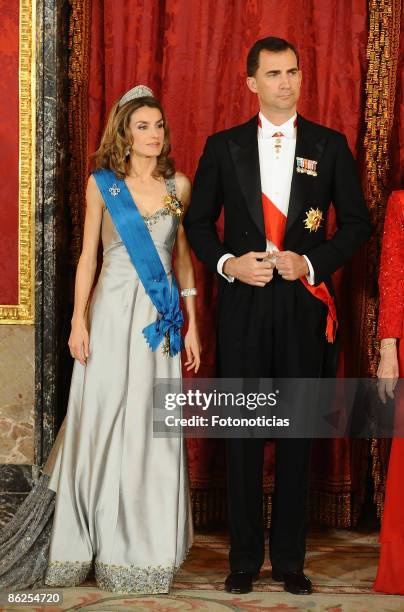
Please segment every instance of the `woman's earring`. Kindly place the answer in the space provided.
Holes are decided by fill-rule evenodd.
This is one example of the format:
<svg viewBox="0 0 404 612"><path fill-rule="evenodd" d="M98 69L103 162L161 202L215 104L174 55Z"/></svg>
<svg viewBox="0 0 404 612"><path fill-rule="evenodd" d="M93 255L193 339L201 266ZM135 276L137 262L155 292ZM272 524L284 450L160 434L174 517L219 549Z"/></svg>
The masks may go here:
<svg viewBox="0 0 404 612"><path fill-rule="evenodd" d="M125 158L127 161L130 156L130 148L128 147L125 152Z"/></svg>

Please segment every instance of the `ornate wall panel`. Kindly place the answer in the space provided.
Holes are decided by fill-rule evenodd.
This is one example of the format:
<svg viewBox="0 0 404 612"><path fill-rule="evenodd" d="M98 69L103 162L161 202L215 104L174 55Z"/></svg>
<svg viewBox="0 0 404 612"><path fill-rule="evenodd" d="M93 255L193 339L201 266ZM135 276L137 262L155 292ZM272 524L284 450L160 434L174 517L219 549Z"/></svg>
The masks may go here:
<svg viewBox="0 0 404 612"><path fill-rule="evenodd" d="M36 0L22 0L18 3L0 0L1 27L0 46L1 51L0 106L0 134L2 145L0 149L0 174L1 186L0 209L0 323L17 323L32 324L34 317L34 240L35 180L35 82Z"/></svg>

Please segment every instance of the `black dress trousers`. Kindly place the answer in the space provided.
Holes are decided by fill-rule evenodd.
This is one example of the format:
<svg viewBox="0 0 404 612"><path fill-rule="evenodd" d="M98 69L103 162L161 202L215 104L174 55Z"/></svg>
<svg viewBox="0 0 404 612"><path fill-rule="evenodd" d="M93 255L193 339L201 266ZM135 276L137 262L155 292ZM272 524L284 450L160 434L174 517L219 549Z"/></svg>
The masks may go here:
<svg viewBox="0 0 404 612"><path fill-rule="evenodd" d="M275 272L273 280L263 288L253 287L237 282L222 286L218 325L218 345L220 376L250 379L248 383L251 391L257 378L315 378L335 375L337 354L336 345L327 344L325 333L327 309L298 281L285 281ZM230 569L258 572L264 560L263 497L263 475L264 439L227 439L226 449L230 544ZM279 571L302 570L305 556L306 524L309 472L310 440L305 438L278 438L275 443L275 489L273 499L269 548L272 566Z"/></svg>

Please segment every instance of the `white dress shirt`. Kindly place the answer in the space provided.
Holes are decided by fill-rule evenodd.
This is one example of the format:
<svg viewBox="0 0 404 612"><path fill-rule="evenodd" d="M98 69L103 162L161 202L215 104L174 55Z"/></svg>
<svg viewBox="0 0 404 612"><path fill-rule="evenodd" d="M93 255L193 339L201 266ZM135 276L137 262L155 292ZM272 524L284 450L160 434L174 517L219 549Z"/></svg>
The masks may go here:
<svg viewBox="0 0 404 612"><path fill-rule="evenodd" d="M261 184L261 190L275 205L287 218L294 165L296 142L296 114L287 121L281 125L273 125L260 111L259 116L261 126L258 130L258 144ZM223 273L223 266L226 260L234 256L229 253L222 256L217 263L217 271L230 282L234 282L234 278ZM309 273L307 277L309 284L314 285L314 270L310 261L307 256L303 255L309 267ZM273 253L279 250L271 241L266 240L266 252ZM280 132L283 136L278 139L272 136ZM281 146L277 150L275 142L280 142Z"/></svg>

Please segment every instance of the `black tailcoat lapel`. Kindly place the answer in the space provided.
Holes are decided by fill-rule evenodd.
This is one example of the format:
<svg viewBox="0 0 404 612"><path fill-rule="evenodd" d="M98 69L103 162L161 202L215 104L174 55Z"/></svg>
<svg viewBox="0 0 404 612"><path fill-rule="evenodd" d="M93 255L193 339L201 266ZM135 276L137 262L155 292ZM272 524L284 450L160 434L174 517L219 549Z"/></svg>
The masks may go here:
<svg viewBox="0 0 404 612"><path fill-rule="evenodd" d="M232 137L229 141L229 148L246 204L252 218L262 235L265 236L262 202L260 170L259 162L257 132L258 125L257 116L254 116L248 123L244 124L237 135Z"/></svg>
<svg viewBox="0 0 404 612"><path fill-rule="evenodd" d="M324 137L319 138L311 124L305 120L302 116L298 115L297 120L297 131L296 146L290 196L286 228L286 233L301 213L303 207L310 204L310 190L312 186L312 181L319 180L319 178L306 175L307 174L297 172L296 158L299 157L307 159L319 161L323 153L325 147L326 141Z"/></svg>
<svg viewBox="0 0 404 612"><path fill-rule="evenodd" d="M242 126L238 133L229 140L229 148L246 204L250 214L261 234L265 237L264 221L262 205L262 194L258 148L257 129L258 123L256 115L251 120ZM303 207L310 203L310 190L313 180L319 180L318 177L310 177L305 174L298 173L296 167L296 157L299 157L319 161L325 148L326 139L316 133L315 126L306 121L302 116L298 115L297 122L297 134L296 147L288 212L286 231L291 227L301 213Z"/></svg>

